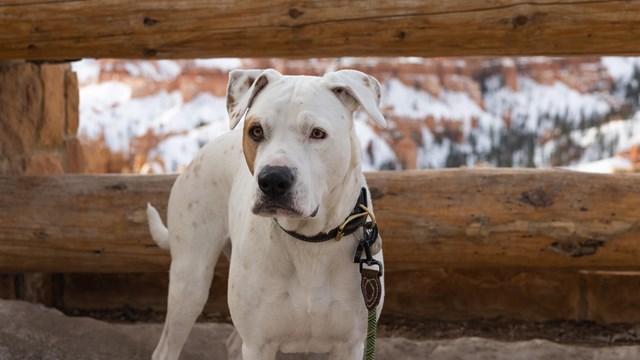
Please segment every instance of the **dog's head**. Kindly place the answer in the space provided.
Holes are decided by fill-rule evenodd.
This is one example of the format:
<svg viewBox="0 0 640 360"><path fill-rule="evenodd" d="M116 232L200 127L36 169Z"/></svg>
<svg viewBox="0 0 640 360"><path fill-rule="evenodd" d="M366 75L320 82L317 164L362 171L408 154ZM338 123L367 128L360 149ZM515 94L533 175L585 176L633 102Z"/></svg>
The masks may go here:
<svg viewBox="0 0 640 360"><path fill-rule="evenodd" d="M235 70L230 73L227 95L227 106L232 130L244 117L243 136L243 151L247 165L255 180L253 213L263 216L314 217L323 198L343 180L350 170L360 171L359 149L353 131L353 112L360 106L380 127L387 124L378 107L380 96L380 85L375 78L355 70L343 70L327 74L322 77L300 76L284 76L272 69L266 70Z"/></svg>

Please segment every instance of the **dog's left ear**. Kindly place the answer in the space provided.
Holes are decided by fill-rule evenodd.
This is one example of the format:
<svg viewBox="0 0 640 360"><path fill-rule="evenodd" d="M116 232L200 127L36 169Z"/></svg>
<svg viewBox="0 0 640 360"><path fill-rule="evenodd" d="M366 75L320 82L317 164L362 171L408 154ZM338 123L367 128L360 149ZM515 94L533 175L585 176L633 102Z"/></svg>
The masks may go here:
<svg viewBox="0 0 640 360"><path fill-rule="evenodd" d="M248 108L250 108L257 95L271 82L282 76L280 73L273 69L261 70L253 70L234 70L229 73L229 80L227 90L227 108L230 120L230 129L234 129L244 115Z"/></svg>
<svg viewBox="0 0 640 360"><path fill-rule="evenodd" d="M386 127L386 121L379 109L381 95L379 82L373 77L356 70L341 70L336 72L326 74L323 78L327 81L329 87L347 107L352 110L356 110L359 104L375 123L382 127ZM353 100L357 103L353 106Z"/></svg>

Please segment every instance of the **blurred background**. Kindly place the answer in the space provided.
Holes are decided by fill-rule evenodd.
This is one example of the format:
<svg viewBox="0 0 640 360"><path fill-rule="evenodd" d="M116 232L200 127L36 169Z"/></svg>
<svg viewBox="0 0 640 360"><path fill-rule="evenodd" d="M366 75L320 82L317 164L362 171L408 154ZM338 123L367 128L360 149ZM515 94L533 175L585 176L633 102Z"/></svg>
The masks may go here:
<svg viewBox="0 0 640 360"><path fill-rule="evenodd" d="M80 84L80 122L78 136L86 173L179 173L205 143L229 130L225 102L228 71L237 68L274 68L285 74L321 75L329 71L352 68L374 75L382 84L382 108L389 122L387 129L377 129L362 113L357 116L356 129L360 139L364 170L392 170L456 167L568 167L576 170L605 173L634 171L638 169L640 138L640 58L610 57L583 57L561 58L539 57L474 57L468 58L348 58L296 60L268 59L213 59L144 61L140 60L84 60L71 64Z"/></svg>

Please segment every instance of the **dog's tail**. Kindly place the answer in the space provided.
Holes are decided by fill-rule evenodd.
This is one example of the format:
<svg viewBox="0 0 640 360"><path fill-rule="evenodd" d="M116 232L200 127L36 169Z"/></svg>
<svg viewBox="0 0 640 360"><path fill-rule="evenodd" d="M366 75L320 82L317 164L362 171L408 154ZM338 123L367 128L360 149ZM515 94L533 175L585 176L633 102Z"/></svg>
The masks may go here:
<svg viewBox="0 0 640 360"><path fill-rule="evenodd" d="M161 218L157 210L149 203L147 205L147 215L149 227L150 232L153 239L160 248L168 250L170 249L169 237L169 233L167 228L163 223Z"/></svg>

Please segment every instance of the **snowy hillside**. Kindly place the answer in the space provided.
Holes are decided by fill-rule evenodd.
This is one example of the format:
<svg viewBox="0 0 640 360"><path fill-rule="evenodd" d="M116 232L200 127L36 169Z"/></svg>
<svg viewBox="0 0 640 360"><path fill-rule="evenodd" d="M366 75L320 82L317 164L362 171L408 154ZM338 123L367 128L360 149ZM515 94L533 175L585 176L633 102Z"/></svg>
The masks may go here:
<svg viewBox="0 0 640 360"><path fill-rule="evenodd" d="M357 115L356 129L360 139L365 170L389 168L433 168L482 165L530 167L573 166L612 157L640 144L640 120L639 105L640 58L602 58L569 65L575 74L554 63L549 66L544 59L501 59L497 68L494 61L440 61L417 59L353 59L309 61L309 73L348 66L368 72L382 80L382 106L389 121L390 127L382 131L373 127L363 114ZM88 140L101 140L114 152L130 155L140 151L133 143L151 134L157 143L145 155L144 172L174 172L182 169L205 143L229 130L223 91L229 69L262 65L249 60L229 59L210 60L110 62L85 60L73 64L81 83L80 136ZM299 62L278 64L286 74L289 66L297 71L306 64ZM614 160L613 164L628 167L628 162ZM144 85L150 81L160 85Z"/></svg>

